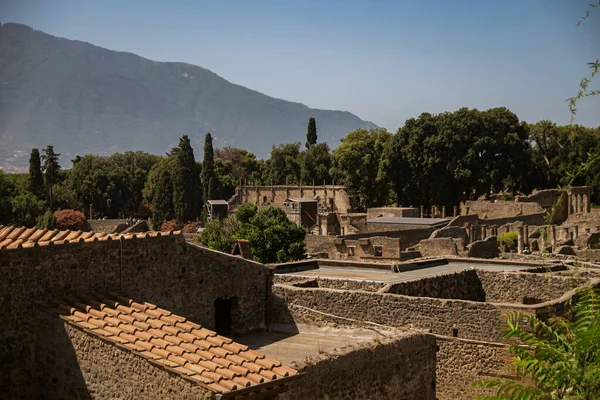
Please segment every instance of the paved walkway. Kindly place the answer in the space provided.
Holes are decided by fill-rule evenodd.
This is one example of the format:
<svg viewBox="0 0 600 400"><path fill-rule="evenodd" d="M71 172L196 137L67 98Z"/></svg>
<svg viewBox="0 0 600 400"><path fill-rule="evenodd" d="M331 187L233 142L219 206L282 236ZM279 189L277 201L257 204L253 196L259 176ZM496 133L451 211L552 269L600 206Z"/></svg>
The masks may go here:
<svg viewBox="0 0 600 400"><path fill-rule="evenodd" d="M391 271L376 269L349 267L338 267L322 266L317 269L285 274L286 275L310 277L317 277L339 279L364 280L389 283L406 281L463 271L474 268L493 271L516 271L524 269L531 268L531 266L527 266L515 264L483 264L469 263L457 261L450 261L448 264L423 268L410 271L395 273Z"/></svg>
<svg viewBox="0 0 600 400"><path fill-rule="evenodd" d="M345 336L338 334L289 333L269 332L262 332L234 338L236 342L244 344L248 346L252 349L262 353L269 357L280 361L285 365L290 365L292 361L301 362L305 361L307 357L319 354L325 352L330 352L335 349L347 346L354 343L366 342L374 340L370 338Z"/></svg>

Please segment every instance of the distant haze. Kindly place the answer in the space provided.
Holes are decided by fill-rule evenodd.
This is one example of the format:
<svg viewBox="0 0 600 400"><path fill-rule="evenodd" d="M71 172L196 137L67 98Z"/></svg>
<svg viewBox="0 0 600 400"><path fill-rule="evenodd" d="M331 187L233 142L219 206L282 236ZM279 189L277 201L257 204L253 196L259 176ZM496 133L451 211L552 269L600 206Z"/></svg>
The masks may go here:
<svg viewBox="0 0 600 400"><path fill-rule="evenodd" d="M42 148L51 143L62 156L61 161L68 166L76 154L93 153L104 155L130 150L141 150L163 155L176 145L180 136L189 135L195 148L197 158L201 158L205 132L212 132L217 147L229 145L244 148L262 157L267 157L273 145L305 140L309 117L316 117L320 140L336 144L350 131L360 128L370 129L377 126L348 112L311 109L304 105L270 97L227 81L209 70L189 64L156 62L132 54L108 50L83 42L57 38L23 25L9 23L0 26L0 80L3 84L0 88L0 159L5 167L27 165L30 147Z"/></svg>

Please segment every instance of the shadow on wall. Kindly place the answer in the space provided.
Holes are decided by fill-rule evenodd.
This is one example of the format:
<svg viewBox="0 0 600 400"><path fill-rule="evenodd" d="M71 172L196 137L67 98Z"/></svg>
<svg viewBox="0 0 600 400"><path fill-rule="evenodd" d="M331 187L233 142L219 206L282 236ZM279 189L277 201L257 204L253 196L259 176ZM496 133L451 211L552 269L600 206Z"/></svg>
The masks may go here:
<svg viewBox="0 0 600 400"><path fill-rule="evenodd" d="M6 338L0 343L1 353L9 355L1 357L0 362L3 366L4 373L0 374L0 393L8 399L34 399L39 398L62 399L92 399L80 368L74 347L65 329L64 323L56 317L41 311L37 311L40 315L36 326L31 326L23 333L33 339L28 341ZM21 345L20 349L14 348Z"/></svg>

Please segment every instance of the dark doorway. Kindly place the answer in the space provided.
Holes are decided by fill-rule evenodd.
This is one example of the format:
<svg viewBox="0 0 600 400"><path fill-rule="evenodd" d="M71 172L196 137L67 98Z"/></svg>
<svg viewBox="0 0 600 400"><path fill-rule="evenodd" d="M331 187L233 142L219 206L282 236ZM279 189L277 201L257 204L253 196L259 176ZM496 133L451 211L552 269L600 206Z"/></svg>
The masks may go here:
<svg viewBox="0 0 600 400"><path fill-rule="evenodd" d="M226 336L230 336L232 332L232 312L233 298L227 298L225 299L221 298L214 301L215 310L215 330L219 335Z"/></svg>

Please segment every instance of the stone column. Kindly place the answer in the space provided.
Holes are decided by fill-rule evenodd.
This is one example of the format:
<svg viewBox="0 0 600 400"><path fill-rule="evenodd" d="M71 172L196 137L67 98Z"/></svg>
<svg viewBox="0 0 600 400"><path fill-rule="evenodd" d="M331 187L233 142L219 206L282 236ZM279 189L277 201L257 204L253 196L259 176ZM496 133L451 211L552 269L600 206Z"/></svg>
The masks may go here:
<svg viewBox="0 0 600 400"><path fill-rule="evenodd" d="M446 218L446 206L442 206L442 210L441 212L442 218Z"/></svg>
<svg viewBox="0 0 600 400"><path fill-rule="evenodd" d="M486 237L486 228L485 226L481 226L481 240L484 240Z"/></svg>
<svg viewBox="0 0 600 400"><path fill-rule="evenodd" d="M563 230L563 240L566 241L569 239L569 232L568 228L564 227L566 228L561 229Z"/></svg>
<svg viewBox="0 0 600 400"><path fill-rule="evenodd" d="M583 212L586 213L590 213L591 211L589 199L589 195L585 194L583 196Z"/></svg>
<svg viewBox="0 0 600 400"><path fill-rule="evenodd" d="M432 205L431 210L430 218L435 218L435 208L437 207L433 206Z"/></svg>
<svg viewBox="0 0 600 400"><path fill-rule="evenodd" d="M457 217L458 213L457 215L457 208L459 207L455 206L453 208L453 217Z"/></svg>
<svg viewBox="0 0 600 400"><path fill-rule="evenodd" d="M553 248L554 249L556 245L556 229L555 225L552 225L551 228L551 244Z"/></svg>
<svg viewBox="0 0 600 400"><path fill-rule="evenodd" d="M424 218L425 217L424 212L424 207L422 204L420 207L420 218Z"/></svg>
<svg viewBox="0 0 600 400"><path fill-rule="evenodd" d="M567 215L570 216L572 213L572 196L570 193L567 195L568 207L567 205L568 211Z"/></svg>
<svg viewBox="0 0 600 400"><path fill-rule="evenodd" d="M465 206L465 215L468 215L469 213L469 207L467 206Z"/></svg>
<svg viewBox="0 0 600 400"><path fill-rule="evenodd" d="M498 226L494 226L493 229L493 235L498 236Z"/></svg>
<svg viewBox="0 0 600 400"><path fill-rule="evenodd" d="M577 194L576 197L576 211L577 213L581 212L581 195Z"/></svg>
<svg viewBox="0 0 600 400"><path fill-rule="evenodd" d="M523 229L524 241L527 246L531 245L529 243L529 229L528 225L523 224Z"/></svg>
<svg viewBox="0 0 600 400"><path fill-rule="evenodd" d="M519 226L517 231L518 237L518 246L517 251L518 249L518 254L522 254L524 245L523 234L524 233L523 226Z"/></svg>
<svg viewBox="0 0 600 400"><path fill-rule="evenodd" d="M469 245L471 242L472 244L474 240L473 239L474 230L472 225L470 224L468 224L468 239Z"/></svg>

